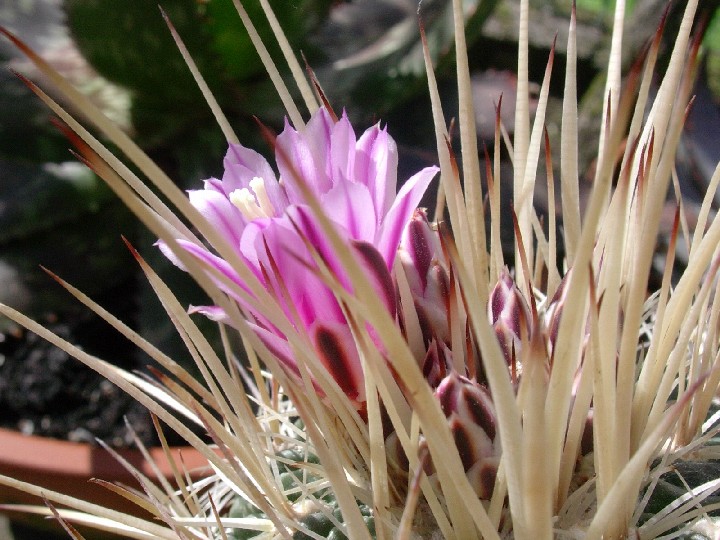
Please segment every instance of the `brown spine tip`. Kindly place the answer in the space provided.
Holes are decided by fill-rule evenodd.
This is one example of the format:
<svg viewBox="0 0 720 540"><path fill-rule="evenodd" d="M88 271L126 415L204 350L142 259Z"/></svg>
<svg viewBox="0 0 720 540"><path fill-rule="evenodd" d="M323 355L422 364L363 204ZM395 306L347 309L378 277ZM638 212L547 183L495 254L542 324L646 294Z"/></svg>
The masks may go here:
<svg viewBox="0 0 720 540"><path fill-rule="evenodd" d="M256 116L252 115L254 120L258 126L262 137L269 146L274 151L276 145L276 141L277 135Z"/></svg>
<svg viewBox="0 0 720 540"><path fill-rule="evenodd" d="M315 73L303 52L301 51L300 53L304 63L307 74L312 83L314 89L323 106L328 112L334 122L338 122L338 117L331 105Z"/></svg>
<svg viewBox="0 0 720 540"><path fill-rule="evenodd" d="M137 261L140 262L142 261L142 257L136 249L124 235L121 235L121 238L130 252Z"/></svg>

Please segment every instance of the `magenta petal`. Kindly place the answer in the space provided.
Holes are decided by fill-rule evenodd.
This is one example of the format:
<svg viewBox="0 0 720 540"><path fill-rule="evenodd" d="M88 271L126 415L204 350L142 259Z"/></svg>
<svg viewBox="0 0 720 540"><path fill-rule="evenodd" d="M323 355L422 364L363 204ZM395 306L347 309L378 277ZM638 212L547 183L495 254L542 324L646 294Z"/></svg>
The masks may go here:
<svg viewBox="0 0 720 540"><path fill-rule="evenodd" d="M231 266L224 260L209 252L205 249L192 243L184 241L179 241L182 247L205 265L213 267L232 282L237 284L242 290L252 296L251 291ZM261 306L251 300L249 303L239 296L232 288L227 286L209 271L208 276L217 284L218 288L236 301L247 313L251 313L254 318L269 328L274 326L268 320ZM220 320L228 322L224 319L215 319L222 316L220 308L205 307L195 308L194 312L202 313L212 320ZM248 268L255 273L257 278L262 282L262 276L256 267L247 264Z"/></svg>
<svg viewBox="0 0 720 540"><path fill-rule="evenodd" d="M349 283L346 274L342 265L335 254L335 250L326 236L325 232L311 212L309 208L301 206L289 208L287 214L289 219L294 225L305 239L313 248L324 263L335 275L340 283L349 290ZM347 237L347 232L343 229L339 227L335 231L343 237Z"/></svg>
<svg viewBox="0 0 720 540"><path fill-rule="evenodd" d="M388 268L392 266L403 231L433 178L439 170L437 167L427 167L410 178L401 188L392 206L383 221L376 245L386 261Z"/></svg>
<svg viewBox="0 0 720 540"><path fill-rule="evenodd" d="M388 269L381 255L371 243L357 241L353 243L353 248L358 256L358 260L366 275L370 280L375 291L379 293L387 308L389 313L394 317L396 313L396 295L394 282Z"/></svg>
<svg viewBox="0 0 720 540"><path fill-rule="evenodd" d="M309 328L317 319L335 321L344 320L342 312L334 294L318 275L315 262L305 243L289 220L273 220L257 238L255 249L258 255L259 262L266 270L266 274L270 282L266 284L268 289L280 299L285 311L289 316L294 310L300 315L302 324ZM303 223L308 224L311 220L299 218Z"/></svg>
<svg viewBox="0 0 720 540"><path fill-rule="evenodd" d="M359 403L365 400L364 380L362 369L352 335L344 324L322 324L309 330L322 363L341 388L350 399ZM250 326L269 350L285 368L290 377L300 378L300 372L289 345L285 338L251 323ZM313 380L313 386L320 395L324 394L323 389L319 383Z"/></svg>
<svg viewBox="0 0 720 540"><path fill-rule="evenodd" d="M299 377L300 375L290 347L287 340L284 336L278 334L270 331L260 326L250 322L249 326L257 335L263 343L270 351L289 371L294 376Z"/></svg>
<svg viewBox="0 0 720 540"><path fill-rule="evenodd" d="M309 149L321 179L328 184L321 186L319 193L323 193L332 186L332 174L331 161L333 141L333 132L335 123L328 111L323 107L317 110L308 122L301 134L302 139Z"/></svg>

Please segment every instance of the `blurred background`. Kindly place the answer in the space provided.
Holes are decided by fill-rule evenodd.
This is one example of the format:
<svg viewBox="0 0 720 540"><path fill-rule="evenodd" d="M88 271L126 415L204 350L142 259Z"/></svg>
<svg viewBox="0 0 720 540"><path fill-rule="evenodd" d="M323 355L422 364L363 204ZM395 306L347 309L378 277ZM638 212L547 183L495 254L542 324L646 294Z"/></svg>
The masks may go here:
<svg viewBox="0 0 720 540"><path fill-rule="evenodd" d="M203 296L182 273L168 264L153 245L154 241L101 182L69 153L70 144L51 122L51 115L12 72L24 73L53 95L53 90L22 55L5 40L0 42L0 301L16 307L82 347L125 368L143 370L149 361L71 298L38 267L44 265L94 298L178 361L189 362L183 348L119 235L125 235L163 276L185 304L204 302ZM124 128L183 189L199 186L204 178L221 174L226 143L173 42L154 0L0 0L0 24L17 34ZM271 0L295 50L302 51L336 111L346 109L358 133L381 118L400 145L400 179L437 160L419 36L417 0ZM0 320L0 426L79 441L101 438L119 447L131 441L121 419L127 416L145 441L154 440L147 415L120 392L68 357L6 321ZM243 144L268 153L253 117L280 132L284 112L230 0L162 0L162 6L178 30ZM464 0L479 140L492 148L496 102L503 95L502 119L510 133L513 129L519 0ZM720 18L716 13L720 0L704 0L698 17L706 28L696 96L678 158L678 176L689 221L720 158ZM581 140L596 140L614 3L609 0L578 0L578 87ZM554 36L559 36L547 123L552 145L559 149L559 123L570 0L531 1L530 78L538 90ZM423 0L420 11L434 59L448 122L457 108L449 0ZM629 0L624 53L629 68L655 30L667 3L663 0ZM684 5L677 1L670 9L660 65L664 66ZM591 186L594 144L580 145L583 191ZM271 35L255 2L245 4L269 44ZM535 196L541 212L547 199L542 187ZM674 200L669 202L669 219L674 211Z"/></svg>

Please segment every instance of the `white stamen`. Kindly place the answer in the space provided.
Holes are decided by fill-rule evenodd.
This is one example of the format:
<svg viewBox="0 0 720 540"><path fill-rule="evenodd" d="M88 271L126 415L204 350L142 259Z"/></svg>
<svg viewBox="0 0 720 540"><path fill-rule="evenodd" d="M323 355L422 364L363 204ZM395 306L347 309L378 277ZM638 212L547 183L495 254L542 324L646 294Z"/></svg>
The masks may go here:
<svg viewBox="0 0 720 540"><path fill-rule="evenodd" d="M229 198L232 204L236 206L248 220L252 220L264 217L267 217L257 203L255 198L247 188L243 188L234 191L229 194Z"/></svg>
<svg viewBox="0 0 720 540"><path fill-rule="evenodd" d="M231 203L237 207L248 220L252 220L260 218L267 218L275 216L275 209L270 200L265 189L264 180L259 177L255 177L249 182L250 189L246 188L238 189L229 194L229 199Z"/></svg>
<svg viewBox="0 0 720 540"><path fill-rule="evenodd" d="M266 217L271 217L275 215L275 210L268 196L264 183L264 179L258 177L254 177L249 184L256 197L257 203Z"/></svg>

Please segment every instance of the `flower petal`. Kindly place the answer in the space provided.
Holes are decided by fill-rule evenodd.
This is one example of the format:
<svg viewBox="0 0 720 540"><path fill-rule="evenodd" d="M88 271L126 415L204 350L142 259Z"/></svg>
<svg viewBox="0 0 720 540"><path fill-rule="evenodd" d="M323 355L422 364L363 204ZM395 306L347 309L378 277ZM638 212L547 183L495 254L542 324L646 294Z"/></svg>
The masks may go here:
<svg viewBox="0 0 720 540"><path fill-rule="evenodd" d="M356 345L349 328L346 324L332 324L322 323L314 326L312 330L314 341L321 361L346 395L352 400L359 402L365 401L364 377Z"/></svg>
<svg viewBox="0 0 720 540"><path fill-rule="evenodd" d="M322 197L321 201L323 208L327 210L328 217L346 229L352 239L374 242L377 228L377 220L371 196L366 186L345 181L339 181L331 190Z"/></svg>
<svg viewBox="0 0 720 540"><path fill-rule="evenodd" d="M344 111L341 119L334 125L331 136L330 155L330 168L328 172L330 176L336 184L348 180L354 180L356 135Z"/></svg>
<svg viewBox="0 0 720 540"><path fill-rule="evenodd" d="M190 305L188 309L188 314L192 315L198 313L203 315L212 321L219 322L232 326L234 326L231 319L228 316L224 309L223 309L218 306L198 306Z"/></svg>
<svg viewBox="0 0 720 540"><path fill-rule="evenodd" d="M268 330L249 321L248 325L256 334L263 343L270 351L288 370L291 375L300 379L300 373L287 340L284 336L273 331Z"/></svg>
<svg viewBox="0 0 720 540"><path fill-rule="evenodd" d="M384 262L381 255L370 242L355 241L352 245L358 256L358 261L363 269L365 274L371 282L375 291L380 294L381 298L384 302L389 313L394 317L397 312L395 286L389 271Z"/></svg>
<svg viewBox="0 0 720 540"><path fill-rule="evenodd" d="M267 277L271 281L266 286L280 299L285 311L289 316L295 311L299 314L303 325L308 328L318 319L332 321L344 321L341 309L333 293L318 275L315 262L300 234L293 226L289 219L274 220L265 227L257 238L255 247L259 262L266 270Z"/></svg>
<svg viewBox="0 0 720 540"><path fill-rule="evenodd" d="M230 201L226 196L214 190L203 189L205 190L191 190L187 192L191 203L208 221L211 226L219 232L234 249L239 249L242 232L246 224L246 221L242 214Z"/></svg>
<svg viewBox="0 0 720 540"><path fill-rule="evenodd" d="M287 192L290 203L300 204L306 201L299 183L303 183L308 188L318 197L332 188L332 183L329 175L330 161L330 145L332 126L332 121L325 109L321 109L311 118L302 134L298 132L286 121L284 131L276 138L276 158L279 171Z"/></svg>
<svg viewBox="0 0 720 540"><path fill-rule="evenodd" d="M203 247L191 242L183 240L178 240L179 245L197 259L197 260L206 265L213 268L244 290L249 292L249 290L232 266L223 259L213 254ZM214 281L221 290L235 299L239 302L241 301L237 294L216 277L212 273L208 272L209 277Z"/></svg>
<svg viewBox="0 0 720 540"><path fill-rule="evenodd" d="M396 142L389 135L385 129L381 129L376 125L365 131L356 145L355 172L355 181L365 184L374 196L375 209L378 215L384 215L389 209L394 196L397 183L397 172L398 158Z"/></svg>
<svg viewBox="0 0 720 540"><path fill-rule="evenodd" d="M223 164L225 172L223 176L223 183L226 184L226 195L237 189L247 188L252 177L260 177L267 181L271 179L276 180L274 171L264 157L254 150L245 147L239 144L233 144L231 143L225 156Z"/></svg>
<svg viewBox="0 0 720 540"><path fill-rule="evenodd" d="M273 215L280 215L289 203L287 195L284 189L279 183L273 170L263 156L256 152L241 145L231 144L224 160L225 171L223 177L221 189L224 194L229 197L232 192L245 188L253 190L251 182L256 178L262 179L265 193L275 211ZM217 183L214 184L217 190Z"/></svg>
<svg viewBox="0 0 720 540"><path fill-rule="evenodd" d="M287 212L287 218L304 238L313 248L324 263L334 274L340 283L350 291L349 282L346 273L336 254L334 249L327 237L323 228L308 207L300 206L289 208ZM342 237L346 237L349 243L347 232L343 227L338 227L335 232Z"/></svg>
<svg viewBox="0 0 720 540"><path fill-rule="evenodd" d="M383 220L380 231L380 235L376 242L376 245L386 261L387 266L391 269L402 234L407 224L433 178L439 170L437 167L427 167L410 178L401 188L392 206Z"/></svg>
<svg viewBox="0 0 720 540"><path fill-rule="evenodd" d="M351 400L360 407L365 398L363 374L353 336L337 296L341 288L353 294L349 272L358 272L367 277L371 294L379 296L393 320L397 319L396 288L390 273L401 236L437 169L430 167L411 177L395 198L398 159L396 143L379 124L365 131L359 141L345 112L339 121L324 108L320 108L300 131L295 129L286 121L284 131L274 140L278 175L260 154L239 144L230 144L224 162L225 170L221 180L213 177L205 181L204 190L190 192L190 201L235 251L246 268L235 268L204 245L179 240L181 248L198 261L220 290L235 300L255 332L293 377L299 376L295 357L286 335L290 327L312 342L321 361ZM410 264L423 267L420 275L409 277L416 302L430 302L442 293L442 275L436 276L432 267L439 262L431 255L413 252ZM328 226L354 251L353 270L342 264L328 237ZM191 309L217 321L229 322L227 315L219 306L200 306ZM330 223L321 226L320 217L311 210L306 199L310 195L319 202ZM370 323L363 323L382 355L387 354ZM443 315L445 305L442 297L440 313L420 308L428 321ZM159 248L178 265L180 261L162 242ZM434 330L425 333L427 339L445 339Z"/></svg>

